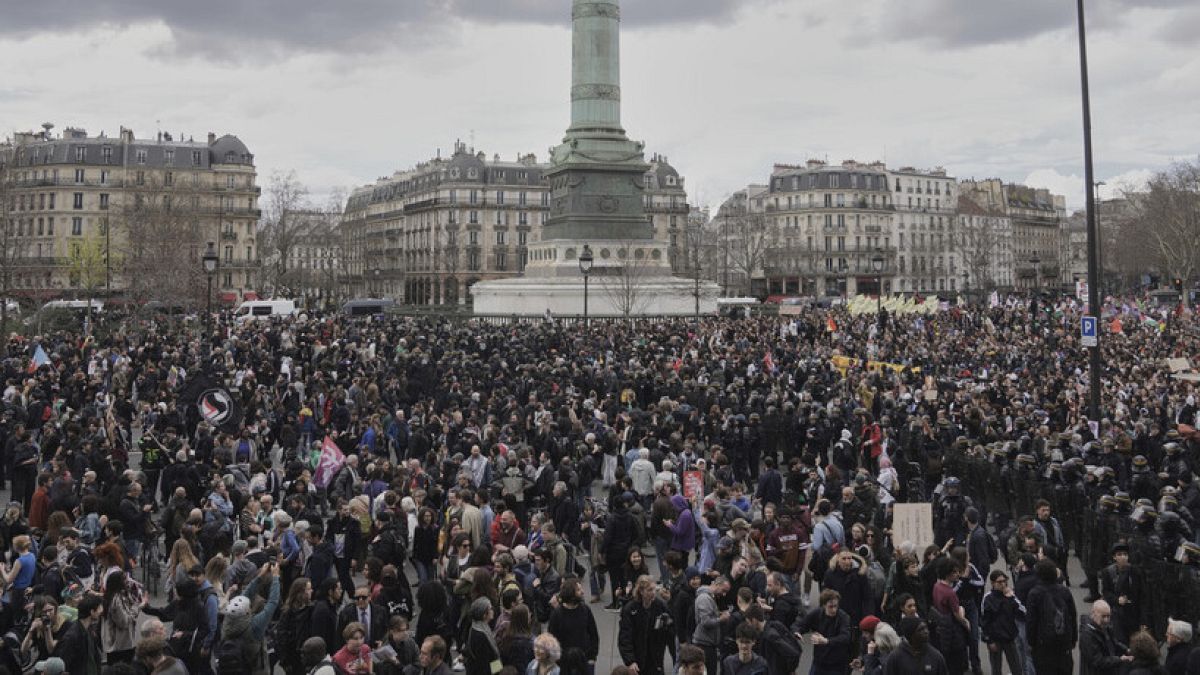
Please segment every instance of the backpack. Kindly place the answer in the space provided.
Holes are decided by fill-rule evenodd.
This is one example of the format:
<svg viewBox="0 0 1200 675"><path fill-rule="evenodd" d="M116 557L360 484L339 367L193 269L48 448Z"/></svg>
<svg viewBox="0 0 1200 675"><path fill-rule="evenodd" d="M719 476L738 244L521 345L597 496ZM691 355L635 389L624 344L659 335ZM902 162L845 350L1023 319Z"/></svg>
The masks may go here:
<svg viewBox="0 0 1200 675"><path fill-rule="evenodd" d="M381 532L377 541L370 543L368 550L368 556L380 558L386 564L393 564L400 568L407 558L407 551L395 528L389 527Z"/></svg>
<svg viewBox="0 0 1200 675"><path fill-rule="evenodd" d="M809 564L809 570L818 583L822 582L825 575L829 568L830 563L834 556L840 548L839 543L835 542L831 545L826 545L812 551L812 555ZM832 535L832 530L823 520L813 528L814 533L818 527L825 525L828 534Z"/></svg>
<svg viewBox="0 0 1200 675"><path fill-rule="evenodd" d="M1071 621L1074 617L1069 616L1069 609L1061 593L1055 588L1046 588L1044 593L1045 601L1039 616L1037 629L1039 646L1065 645L1070 641Z"/></svg>
<svg viewBox="0 0 1200 675"><path fill-rule="evenodd" d="M578 562L577 558L578 548L574 545L564 541L562 544L566 553L565 576L574 575L580 579L584 579L587 571L582 564Z"/></svg>
<svg viewBox="0 0 1200 675"><path fill-rule="evenodd" d="M791 631L779 621L771 621L767 626L773 628L771 638L769 642L773 651L773 656L777 663L770 664L777 667L781 673L795 673L799 667L804 647Z"/></svg>
<svg viewBox="0 0 1200 675"><path fill-rule="evenodd" d="M236 638L221 641L214 652L216 667L214 671L218 675L244 675L252 671L252 665L246 654L246 641L240 636Z"/></svg>

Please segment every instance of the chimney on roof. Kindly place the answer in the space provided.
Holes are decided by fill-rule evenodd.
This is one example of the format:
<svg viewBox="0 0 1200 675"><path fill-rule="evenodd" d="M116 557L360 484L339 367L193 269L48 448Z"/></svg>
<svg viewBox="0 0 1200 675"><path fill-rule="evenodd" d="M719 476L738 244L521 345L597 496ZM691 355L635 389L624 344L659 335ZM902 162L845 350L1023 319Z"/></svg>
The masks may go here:
<svg viewBox="0 0 1200 675"><path fill-rule="evenodd" d="M134 139L134 135L132 129L128 129L122 126L120 128L120 139L122 143L132 143Z"/></svg>
<svg viewBox="0 0 1200 675"><path fill-rule="evenodd" d="M807 168L817 168L825 166L825 162L820 159L809 159L806 163Z"/></svg>
<svg viewBox="0 0 1200 675"><path fill-rule="evenodd" d="M209 133L208 131L208 144L211 145L215 142L216 138L216 137L215 133L210 131Z"/></svg>

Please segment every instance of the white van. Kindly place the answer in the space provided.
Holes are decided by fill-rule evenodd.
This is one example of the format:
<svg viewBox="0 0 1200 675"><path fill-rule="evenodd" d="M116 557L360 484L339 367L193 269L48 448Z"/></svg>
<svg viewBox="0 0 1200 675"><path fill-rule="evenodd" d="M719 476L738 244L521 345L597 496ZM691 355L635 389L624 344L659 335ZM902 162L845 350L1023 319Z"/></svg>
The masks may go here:
<svg viewBox="0 0 1200 675"><path fill-rule="evenodd" d="M240 322L269 319L273 317L290 317L297 314L297 309L294 300L255 300L243 302L235 312L235 320Z"/></svg>

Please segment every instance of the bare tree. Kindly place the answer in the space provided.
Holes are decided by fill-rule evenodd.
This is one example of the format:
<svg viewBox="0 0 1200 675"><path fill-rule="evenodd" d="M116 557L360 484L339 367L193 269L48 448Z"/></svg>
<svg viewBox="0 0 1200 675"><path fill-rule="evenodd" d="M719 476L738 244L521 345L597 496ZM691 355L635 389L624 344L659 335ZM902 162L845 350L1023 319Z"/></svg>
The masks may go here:
<svg viewBox="0 0 1200 675"><path fill-rule="evenodd" d="M652 295L646 282L662 268L651 265L646 258L648 251L639 247L647 243L643 240L632 240L616 243L613 252L618 261L617 265L608 265L598 264L593 267L592 275L599 278L599 284L604 296L618 313L627 318L644 312L652 300Z"/></svg>
<svg viewBox="0 0 1200 675"><path fill-rule="evenodd" d="M103 226L120 235L100 241L111 258L121 260L131 272L128 276L129 295L138 303L154 299L201 305L206 287L203 270L198 263L204 244L204 212L200 202L200 194L196 189L175 185L167 185L150 176L144 184L128 186L120 203L115 205ZM109 252L110 243L118 248Z"/></svg>
<svg viewBox="0 0 1200 675"><path fill-rule="evenodd" d="M259 233L260 250L265 252L264 260L271 261L263 268L264 282L276 286L287 281L288 265L293 249L300 240L304 222L291 217L293 213L308 210L309 190L299 179L295 170L275 170L269 178L265 207Z"/></svg>
<svg viewBox="0 0 1200 675"><path fill-rule="evenodd" d="M1189 283L1200 270L1200 160L1196 164L1181 162L1158 174L1148 182L1148 191L1134 197L1131 202L1135 222L1150 245L1160 271ZM1186 292L1182 299L1186 306L1188 300Z"/></svg>
<svg viewBox="0 0 1200 675"><path fill-rule="evenodd" d="M13 175L9 168L8 157L0 154L0 338L8 322L9 301L13 299L10 294L14 288L13 281L13 272L21 265L27 250L26 244L18 235L15 222L10 216L14 210ZM8 341L0 339L3 344Z"/></svg>
<svg viewBox="0 0 1200 675"><path fill-rule="evenodd" d="M754 275L763 269L768 253L780 243L780 231L773 218L764 213L756 212L740 206L732 209L728 217L728 230L725 236L728 240L730 266L740 277L742 294L747 295L751 293L751 281Z"/></svg>
<svg viewBox="0 0 1200 675"><path fill-rule="evenodd" d="M969 282L976 290L989 291L997 285L994 275L1002 243L1002 233L996 218L990 215L979 215L960 219L959 224L959 247L962 265L967 269Z"/></svg>

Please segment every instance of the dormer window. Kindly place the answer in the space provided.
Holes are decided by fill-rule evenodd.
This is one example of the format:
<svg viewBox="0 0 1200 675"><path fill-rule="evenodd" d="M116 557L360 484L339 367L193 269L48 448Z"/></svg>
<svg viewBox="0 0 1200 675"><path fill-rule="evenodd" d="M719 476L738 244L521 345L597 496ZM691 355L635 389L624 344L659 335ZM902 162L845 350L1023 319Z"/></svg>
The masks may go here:
<svg viewBox="0 0 1200 675"><path fill-rule="evenodd" d="M476 168L469 168L468 171L468 178L474 179L478 177L478 173Z"/></svg>
<svg viewBox="0 0 1200 675"><path fill-rule="evenodd" d="M459 168L455 167L450 170L450 176L455 179L459 178L460 173Z"/></svg>

